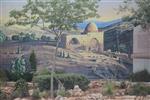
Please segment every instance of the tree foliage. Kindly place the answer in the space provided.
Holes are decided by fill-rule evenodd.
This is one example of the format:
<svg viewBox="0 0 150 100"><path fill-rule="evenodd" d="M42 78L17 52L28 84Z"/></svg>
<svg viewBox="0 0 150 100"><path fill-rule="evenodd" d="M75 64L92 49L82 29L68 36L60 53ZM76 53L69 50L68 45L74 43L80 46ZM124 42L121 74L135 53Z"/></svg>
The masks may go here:
<svg viewBox="0 0 150 100"><path fill-rule="evenodd" d="M124 17L126 18L124 19L130 21L135 25L141 25L145 27L145 26L150 25L150 9L149 11L150 7L150 0L124 0L124 4L122 5L120 10L123 11L129 11L131 14L131 16Z"/></svg>
<svg viewBox="0 0 150 100"><path fill-rule="evenodd" d="M24 8L23 9L19 11L13 10L10 12L11 22L11 23L14 22L14 24L25 25L31 25L31 27L36 26L40 27L40 28L55 34L58 38L60 34L61 33L72 29L75 24L76 23L81 22L86 19L97 16L98 14L97 15L98 1L100 0L28 0L26 5L22 7Z"/></svg>

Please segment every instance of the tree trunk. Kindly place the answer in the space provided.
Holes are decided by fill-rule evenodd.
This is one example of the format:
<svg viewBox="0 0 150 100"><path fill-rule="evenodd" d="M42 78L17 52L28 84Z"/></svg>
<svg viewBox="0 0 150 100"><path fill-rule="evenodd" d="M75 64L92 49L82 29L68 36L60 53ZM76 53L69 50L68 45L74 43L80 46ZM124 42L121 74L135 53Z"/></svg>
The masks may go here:
<svg viewBox="0 0 150 100"><path fill-rule="evenodd" d="M58 38L55 51L54 55L54 59L52 60L54 60L53 65L51 71L51 97L53 100L54 96L54 83L53 85L54 79L54 72L55 74L54 70L55 72L56 62L57 58L56 60L57 56L58 48L61 38L62 37L58 37ZM60 34L60 36L61 36L61 35Z"/></svg>

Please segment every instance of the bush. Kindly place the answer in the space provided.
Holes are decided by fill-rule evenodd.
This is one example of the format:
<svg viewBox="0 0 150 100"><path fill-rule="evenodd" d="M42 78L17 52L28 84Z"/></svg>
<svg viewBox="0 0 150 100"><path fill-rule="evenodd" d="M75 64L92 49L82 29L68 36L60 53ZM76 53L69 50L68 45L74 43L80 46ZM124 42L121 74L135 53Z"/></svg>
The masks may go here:
<svg viewBox="0 0 150 100"><path fill-rule="evenodd" d="M19 41L17 40L21 40L20 39L19 35L13 35L12 38L12 40Z"/></svg>
<svg viewBox="0 0 150 100"><path fill-rule="evenodd" d="M88 88L89 80L85 77L81 75L73 74L55 74L54 77L54 88L55 90L58 89L58 84L59 84L58 80L62 83L65 89L74 89L72 88L76 85L80 85L78 86L83 90L87 89ZM51 75L38 75L37 77L36 75L34 79L36 83L37 81L38 86L41 91L45 90L49 90L50 88L50 83Z"/></svg>
<svg viewBox="0 0 150 100"><path fill-rule="evenodd" d="M113 83L111 82L107 82L105 86L104 87L104 95L113 95L114 93L115 87Z"/></svg>
<svg viewBox="0 0 150 100"><path fill-rule="evenodd" d="M122 89L126 89L128 87L128 83L124 81L122 83L121 81L120 88Z"/></svg>
<svg viewBox="0 0 150 100"><path fill-rule="evenodd" d="M37 76L38 75L51 75L51 71L45 68L37 72L36 73L35 75ZM63 74L65 72L62 70L55 70L55 73L58 74Z"/></svg>
<svg viewBox="0 0 150 100"><path fill-rule="evenodd" d="M20 98L25 97L29 96L28 88L28 84L27 83L24 79L21 79L17 81L15 85L15 89L12 95L14 97L12 98L22 97Z"/></svg>
<svg viewBox="0 0 150 100"><path fill-rule="evenodd" d="M41 36L41 40L47 42L51 41L51 37L43 35Z"/></svg>
<svg viewBox="0 0 150 100"><path fill-rule="evenodd" d="M41 70L36 72L36 76L39 75L51 75L51 71L45 68Z"/></svg>
<svg viewBox="0 0 150 100"><path fill-rule="evenodd" d="M40 98L40 91L38 89L34 89L33 92L32 96L34 100L35 99L36 100Z"/></svg>
<svg viewBox="0 0 150 100"><path fill-rule="evenodd" d="M27 33L26 34L22 32L20 33L18 34L20 35L14 35L12 36L12 40L19 41L28 42L29 41L36 40L35 37L36 35L35 34L31 34Z"/></svg>
<svg viewBox="0 0 150 100"><path fill-rule="evenodd" d="M7 96L1 89L0 92L0 100L7 100Z"/></svg>
<svg viewBox="0 0 150 100"><path fill-rule="evenodd" d="M31 82L33 77L33 73L31 72L26 72L22 75L18 76L20 77L16 76L17 75L9 71L6 71L7 75L9 81L16 81L20 79L23 79L29 82Z"/></svg>
<svg viewBox="0 0 150 100"><path fill-rule="evenodd" d="M130 78L132 81L137 82L150 82L150 74L147 70L143 70L143 71L138 72L131 75Z"/></svg>
<svg viewBox="0 0 150 100"><path fill-rule="evenodd" d="M35 40L35 34L30 34L29 33L25 34L25 36L23 38L23 42L27 42Z"/></svg>
<svg viewBox="0 0 150 100"><path fill-rule="evenodd" d="M62 85L57 91L57 96L59 96L59 95L63 97L69 96L71 94L67 91L66 91L64 87Z"/></svg>
<svg viewBox="0 0 150 100"><path fill-rule="evenodd" d="M134 85L131 89L128 94L132 95L143 96L150 95L150 86L145 86L141 84L138 84Z"/></svg>
<svg viewBox="0 0 150 100"><path fill-rule="evenodd" d="M47 98L49 97L49 91L42 91L44 92L40 92L40 97Z"/></svg>
<svg viewBox="0 0 150 100"><path fill-rule="evenodd" d="M2 83L6 83L4 82L7 81L7 76L5 70L1 69L0 70L0 86L4 84Z"/></svg>

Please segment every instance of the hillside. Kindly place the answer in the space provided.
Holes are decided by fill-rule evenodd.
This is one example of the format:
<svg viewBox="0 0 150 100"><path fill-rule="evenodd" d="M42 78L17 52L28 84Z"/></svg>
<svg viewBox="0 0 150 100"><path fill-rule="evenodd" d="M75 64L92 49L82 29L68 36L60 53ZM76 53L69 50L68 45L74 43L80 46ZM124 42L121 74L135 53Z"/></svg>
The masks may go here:
<svg viewBox="0 0 150 100"><path fill-rule="evenodd" d="M100 54L96 54L90 53L88 52L89 55L88 58L84 55L88 55L87 54L86 52L75 52L63 49L59 49L59 52L62 52L62 50L65 54L66 56L69 52L70 58L67 58L57 57L56 65L56 69L63 70L67 72L75 73L79 73L84 75L88 77L89 79L108 78L114 77L115 73L117 73L117 78L124 78L128 76L131 71L131 66L126 65L126 66L123 64L119 64L119 63L116 59ZM35 50L36 56L37 54L38 70L45 68L46 68L50 69L53 64L53 56L55 48L56 47L51 46L47 43L41 42L29 42L23 43L11 42L5 43L0 45L0 59L1 57L0 63L0 67L2 67L8 69L11 67L11 61L18 57L23 55L26 59L27 64L28 62L29 56L32 50ZM22 50L20 54L16 54L18 46L19 46L23 49ZM96 62L94 57L98 57L96 58Z"/></svg>

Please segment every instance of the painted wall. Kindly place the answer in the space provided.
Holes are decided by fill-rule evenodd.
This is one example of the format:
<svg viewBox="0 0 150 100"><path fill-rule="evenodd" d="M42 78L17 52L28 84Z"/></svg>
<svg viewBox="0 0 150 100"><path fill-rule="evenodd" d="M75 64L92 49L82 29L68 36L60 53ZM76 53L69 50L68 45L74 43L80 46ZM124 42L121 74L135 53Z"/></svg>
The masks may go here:
<svg viewBox="0 0 150 100"><path fill-rule="evenodd" d="M143 69L147 69L150 73L150 28L148 29L144 29L140 27L142 26L138 26L134 28L133 39L133 71L134 73L140 71L145 70Z"/></svg>

